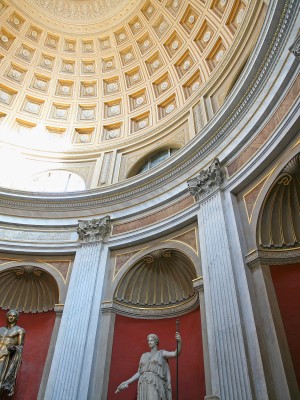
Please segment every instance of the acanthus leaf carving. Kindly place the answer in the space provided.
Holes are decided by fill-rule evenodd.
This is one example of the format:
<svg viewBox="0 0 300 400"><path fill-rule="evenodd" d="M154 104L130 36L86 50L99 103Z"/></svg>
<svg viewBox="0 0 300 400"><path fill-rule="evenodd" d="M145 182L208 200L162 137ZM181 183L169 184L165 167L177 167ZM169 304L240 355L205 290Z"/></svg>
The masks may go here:
<svg viewBox="0 0 300 400"><path fill-rule="evenodd" d="M300 36L299 34L293 44L289 49L294 55L297 59L300 59Z"/></svg>
<svg viewBox="0 0 300 400"><path fill-rule="evenodd" d="M104 240L109 234L111 229L110 216L106 216L100 219L84 220L79 220L77 231L80 241L84 243L100 242Z"/></svg>
<svg viewBox="0 0 300 400"><path fill-rule="evenodd" d="M215 189L218 188L223 181L224 177L224 174L219 161L216 157L208 169L200 171L200 172L196 177L192 178L187 181L190 193L195 196L198 201L205 197Z"/></svg>

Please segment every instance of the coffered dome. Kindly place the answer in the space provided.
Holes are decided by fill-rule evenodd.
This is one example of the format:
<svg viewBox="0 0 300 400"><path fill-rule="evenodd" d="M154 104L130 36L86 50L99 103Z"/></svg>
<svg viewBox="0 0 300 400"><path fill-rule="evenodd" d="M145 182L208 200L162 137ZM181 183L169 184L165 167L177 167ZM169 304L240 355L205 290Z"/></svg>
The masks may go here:
<svg viewBox="0 0 300 400"><path fill-rule="evenodd" d="M133 166L149 154L167 147L181 148L195 136L221 106L243 67L258 36L258 28L263 21L264 1L230 0L146 0L142 1L114 0L30 0L16 1L0 0L0 107L1 142L6 143L12 153L24 161L19 170L26 172L26 178L54 168L76 172L85 180L87 188L105 185L122 180L129 176ZM0 184L21 189L25 178L25 173L21 176L13 177Z"/></svg>

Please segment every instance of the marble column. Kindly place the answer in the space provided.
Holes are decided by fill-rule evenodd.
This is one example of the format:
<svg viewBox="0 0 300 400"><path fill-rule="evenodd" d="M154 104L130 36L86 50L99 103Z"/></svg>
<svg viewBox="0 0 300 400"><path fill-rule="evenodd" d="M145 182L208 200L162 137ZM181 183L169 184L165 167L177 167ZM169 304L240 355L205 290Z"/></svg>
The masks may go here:
<svg viewBox="0 0 300 400"><path fill-rule="evenodd" d="M211 384L211 393L206 394L218 397L222 400L249 400L253 398L251 389L246 352L242 329L242 324L238 302L238 296L235 281L230 243L227 231L225 215L223 194L220 189L223 179L223 173L217 158L207 170L203 170L194 178L188 180L189 191L196 197L199 204L198 215L200 247L204 287L204 293L207 329Z"/></svg>
<svg viewBox="0 0 300 400"><path fill-rule="evenodd" d="M44 400L87 400L93 355L100 315L100 308L108 250L104 240L110 233L110 221L108 217L86 221L79 221L78 233L81 246L76 254L71 277L63 313L52 362Z"/></svg>

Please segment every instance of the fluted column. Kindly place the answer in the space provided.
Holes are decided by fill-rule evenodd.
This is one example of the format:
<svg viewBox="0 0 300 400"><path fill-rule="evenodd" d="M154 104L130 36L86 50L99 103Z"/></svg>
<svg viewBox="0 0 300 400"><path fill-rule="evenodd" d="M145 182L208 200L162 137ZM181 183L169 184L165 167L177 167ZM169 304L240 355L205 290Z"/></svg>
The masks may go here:
<svg viewBox="0 0 300 400"><path fill-rule="evenodd" d="M101 219L86 221L79 221L78 234L82 245L76 254L63 314L55 349L45 395L45 400L85 400L87 396L97 330L107 256L107 246L103 243L110 230L109 216Z"/></svg>
<svg viewBox="0 0 300 400"><path fill-rule="evenodd" d="M197 199L199 203L198 217L201 255L204 286L204 292L208 338L208 345L211 380L211 395L218 396L222 400L248 400L252 399L249 375L246 358L246 353L242 331L242 326L238 303L233 270L232 256L230 252L230 242L228 237L224 212L223 196L219 186L223 180L223 173L218 160L214 160L208 170L203 171L196 177L188 181L190 191Z"/></svg>

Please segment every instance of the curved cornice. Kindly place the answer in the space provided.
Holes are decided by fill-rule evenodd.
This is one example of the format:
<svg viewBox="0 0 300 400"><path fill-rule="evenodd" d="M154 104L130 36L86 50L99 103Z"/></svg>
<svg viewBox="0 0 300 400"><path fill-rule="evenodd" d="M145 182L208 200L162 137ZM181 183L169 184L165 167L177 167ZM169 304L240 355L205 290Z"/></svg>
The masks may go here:
<svg viewBox="0 0 300 400"><path fill-rule="evenodd" d="M190 172L206 158L210 162L209 154L221 146L247 114L265 87L281 55L294 21L297 16L297 11L300 6L298 2L291 0L284 2L279 1L271 3L262 32L252 56L239 81L239 90L234 92L234 97L230 96L226 103L210 122L206 126L201 133L180 151L162 168L154 169L146 178L136 177L102 190L92 190L82 193L55 195L30 194L25 192L2 190L0 204L5 207L48 211L53 210L58 211L83 210L87 208L96 208L125 202L139 202L139 198L144 195L150 196L155 190L162 187L174 186L174 182L182 179L181 177L188 171Z"/></svg>

